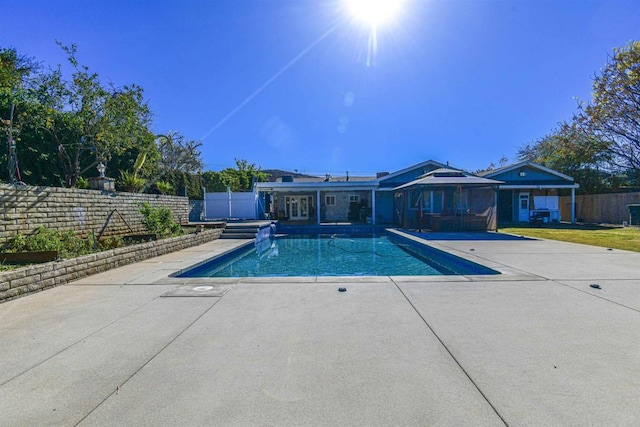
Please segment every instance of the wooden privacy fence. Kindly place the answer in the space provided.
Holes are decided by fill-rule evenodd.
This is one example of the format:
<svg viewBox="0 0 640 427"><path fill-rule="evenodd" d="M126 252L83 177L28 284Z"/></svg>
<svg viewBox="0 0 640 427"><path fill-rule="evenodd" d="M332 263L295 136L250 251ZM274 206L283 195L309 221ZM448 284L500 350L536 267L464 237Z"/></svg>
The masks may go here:
<svg viewBox="0 0 640 427"><path fill-rule="evenodd" d="M576 196L575 200L576 204L576 219L580 222L621 224L625 221L629 221L629 213L627 205L640 203L640 192L635 192L631 193L615 193L605 194L583 195ZM560 196L559 201L562 218L571 218L571 196Z"/></svg>

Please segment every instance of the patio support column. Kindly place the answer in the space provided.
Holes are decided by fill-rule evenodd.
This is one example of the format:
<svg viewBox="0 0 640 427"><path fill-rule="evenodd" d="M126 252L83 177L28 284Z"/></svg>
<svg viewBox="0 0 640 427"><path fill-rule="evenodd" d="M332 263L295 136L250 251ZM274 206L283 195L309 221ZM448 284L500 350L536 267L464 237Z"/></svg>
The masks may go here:
<svg viewBox="0 0 640 427"><path fill-rule="evenodd" d="M494 190L494 211L495 229L494 231L498 232L498 203L499 197L498 199L499 186L491 186Z"/></svg>
<svg viewBox="0 0 640 427"><path fill-rule="evenodd" d="M321 199L320 190L317 190L316 193L316 211L317 225L320 225L321 223L321 217L320 219L321 211L321 205L320 207Z"/></svg>
<svg viewBox="0 0 640 427"><path fill-rule="evenodd" d="M206 188L204 187L202 187L203 195L203 205L202 220L206 220L207 217L206 212L206 204L207 206Z"/></svg>
<svg viewBox="0 0 640 427"><path fill-rule="evenodd" d="M575 223L576 222L575 211L575 188L572 188L571 191L571 223Z"/></svg>
<svg viewBox="0 0 640 427"><path fill-rule="evenodd" d="M373 189L371 190L372 196L371 200L372 206L372 225L375 225L376 223L376 194L375 189Z"/></svg>

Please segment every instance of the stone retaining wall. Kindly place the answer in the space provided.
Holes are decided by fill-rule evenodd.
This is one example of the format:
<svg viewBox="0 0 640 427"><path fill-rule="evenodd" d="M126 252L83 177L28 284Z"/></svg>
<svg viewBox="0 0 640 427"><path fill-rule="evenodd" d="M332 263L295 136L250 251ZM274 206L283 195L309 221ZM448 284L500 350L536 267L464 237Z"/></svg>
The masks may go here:
<svg viewBox="0 0 640 427"><path fill-rule="evenodd" d="M34 265L6 272L0 273L0 302L5 301L36 292L111 269L201 244L218 239L224 229L205 229L203 232L123 247L75 258Z"/></svg>
<svg viewBox="0 0 640 427"><path fill-rule="evenodd" d="M41 226L57 230L73 230L83 236L101 231L110 215L111 217L103 235L108 236L143 233L142 216L139 212L139 206L143 201L157 207L163 206L172 210L176 221L184 224L188 222L189 208L188 198L184 197L135 193L72 189L55 187L15 186L0 183L0 245L20 233L26 234Z"/></svg>

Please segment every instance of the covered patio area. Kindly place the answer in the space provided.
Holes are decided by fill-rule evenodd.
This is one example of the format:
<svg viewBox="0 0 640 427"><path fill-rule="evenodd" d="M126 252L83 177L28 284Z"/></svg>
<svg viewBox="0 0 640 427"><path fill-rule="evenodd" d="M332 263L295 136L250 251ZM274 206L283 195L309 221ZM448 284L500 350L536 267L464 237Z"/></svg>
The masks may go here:
<svg viewBox="0 0 640 427"><path fill-rule="evenodd" d="M393 189L396 220L396 224L407 229L442 231L476 231L497 230L497 223L498 187L502 182L473 175L459 170L445 168L441 168L430 172L413 181Z"/></svg>
<svg viewBox="0 0 640 427"><path fill-rule="evenodd" d="M265 194L265 208L270 217L286 223L318 225L325 223L362 223L375 224L376 212L376 196L377 184L366 182L298 182L294 183L282 182L273 183L257 183L258 191Z"/></svg>

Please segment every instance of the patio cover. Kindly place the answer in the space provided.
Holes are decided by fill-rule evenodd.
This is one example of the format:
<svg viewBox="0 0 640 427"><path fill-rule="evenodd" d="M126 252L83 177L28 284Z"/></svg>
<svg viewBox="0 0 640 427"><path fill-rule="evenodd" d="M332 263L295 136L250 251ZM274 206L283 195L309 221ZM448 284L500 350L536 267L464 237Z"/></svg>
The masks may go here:
<svg viewBox="0 0 640 427"><path fill-rule="evenodd" d="M460 170L445 168L441 168L430 172L411 182L396 187L392 190L397 194L415 190L450 190L453 195L445 205L443 211L439 213L424 214L421 206L418 212L418 218L413 219L406 201L402 202L400 222L404 228L417 222L417 228L421 230L425 226L434 230L491 230L497 229L497 219L496 215L498 186L504 182L473 175ZM464 211L457 211L456 205L460 207L462 191L467 189L474 190L474 195L467 200L468 205Z"/></svg>

